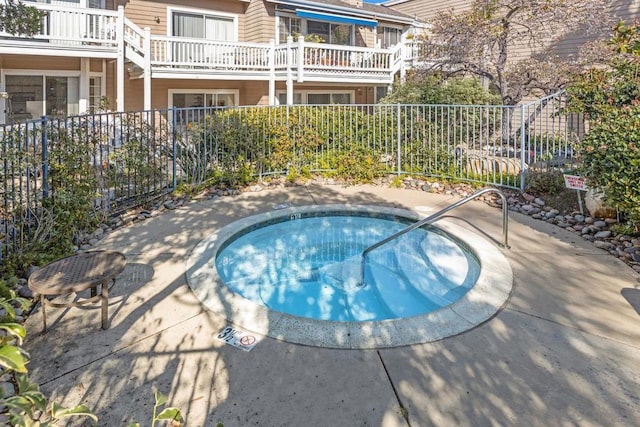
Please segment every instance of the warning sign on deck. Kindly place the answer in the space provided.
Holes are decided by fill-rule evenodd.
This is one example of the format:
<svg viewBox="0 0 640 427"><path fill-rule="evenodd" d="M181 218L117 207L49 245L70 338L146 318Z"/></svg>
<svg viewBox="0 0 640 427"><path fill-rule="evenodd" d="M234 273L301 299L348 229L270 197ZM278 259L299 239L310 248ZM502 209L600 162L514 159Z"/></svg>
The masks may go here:
<svg viewBox="0 0 640 427"><path fill-rule="evenodd" d="M248 352L263 338L252 333L236 328L227 325L223 330L220 331L216 338L219 340Z"/></svg>
<svg viewBox="0 0 640 427"><path fill-rule="evenodd" d="M570 175L564 174L565 186L569 189L573 189L586 191L588 189L586 184L586 180L583 176Z"/></svg>

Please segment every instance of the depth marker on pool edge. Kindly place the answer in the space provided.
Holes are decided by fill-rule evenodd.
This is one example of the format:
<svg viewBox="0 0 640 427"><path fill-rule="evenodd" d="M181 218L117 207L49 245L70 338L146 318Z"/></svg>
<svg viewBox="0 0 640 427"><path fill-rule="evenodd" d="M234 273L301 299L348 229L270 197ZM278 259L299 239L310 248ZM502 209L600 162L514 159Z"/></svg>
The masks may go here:
<svg viewBox="0 0 640 427"><path fill-rule="evenodd" d="M217 334L216 339L226 343L247 352L252 350L258 342L265 338L235 327L227 326Z"/></svg>

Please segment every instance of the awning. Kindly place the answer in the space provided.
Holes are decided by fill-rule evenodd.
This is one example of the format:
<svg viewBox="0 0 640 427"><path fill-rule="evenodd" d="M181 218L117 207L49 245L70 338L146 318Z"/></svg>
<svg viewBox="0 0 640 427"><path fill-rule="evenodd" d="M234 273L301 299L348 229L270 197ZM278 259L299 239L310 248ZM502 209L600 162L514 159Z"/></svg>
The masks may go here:
<svg viewBox="0 0 640 427"><path fill-rule="evenodd" d="M357 18L340 15L303 10L297 9L296 14L298 17L317 20L356 25L363 26L373 27L377 27L377 21L368 19Z"/></svg>

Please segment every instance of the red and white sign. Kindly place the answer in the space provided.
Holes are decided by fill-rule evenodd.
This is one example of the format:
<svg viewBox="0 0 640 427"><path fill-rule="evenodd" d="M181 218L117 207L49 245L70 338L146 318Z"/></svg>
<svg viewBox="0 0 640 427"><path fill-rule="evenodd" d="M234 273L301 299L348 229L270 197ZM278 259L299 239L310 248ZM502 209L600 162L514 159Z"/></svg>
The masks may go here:
<svg viewBox="0 0 640 427"><path fill-rule="evenodd" d="M565 186L570 189L582 190L584 191L588 190L586 183L586 178L580 176L564 174Z"/></svg>

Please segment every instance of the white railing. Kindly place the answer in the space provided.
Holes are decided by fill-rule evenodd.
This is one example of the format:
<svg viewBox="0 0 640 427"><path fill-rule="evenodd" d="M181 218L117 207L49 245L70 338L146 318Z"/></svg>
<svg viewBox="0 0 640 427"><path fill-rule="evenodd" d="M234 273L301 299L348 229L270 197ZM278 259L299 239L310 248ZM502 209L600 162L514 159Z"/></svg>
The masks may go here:
<svg viewBox="0 0 640 427"><path fill-rule="evenodd" d="M114 54L121 43L127 60L136 65L133 69L152 70L150 68L178 70L209 70L222 73L233 72L262 73L266 76L272 73L296 73L300 81L304 75L320 80L324 76L380 79L391 82L395 73L406 68L408 64L420 57L420 43L412 40L388 49L380 49L306 42L303 38L290 39L284 44L236 42L222 42L191 38L184 38L150 35L148 29L143 29L124 16L124 12L97 9L68 7L37 3L32 6L46 12L41 30L28 40L0 32L0 44L10 45L13 49L30 40L49 43L62 48L84 51L98 47L112 49ZM123 22L119 22L119 17L123 17Z"/></svg>
<svg viewBox="0 0 640 427"><path fill-rule="evenodd" d="M144 31L129 19L125 17L124 20L124 38L126 53L126 57L137 65L142 68L144 67L144 49L147 43Z"/></svg>
<svg viewBox="0 0 640 427"><path fill-rule="evenodd" d="M238 69L245 70L260 70L265 71L269 70L269 58L271 47L265 44L238 42L221 42L198 39L151 36L151 63L155 66L174 68L182 68L186 67Z"/></svg>
<svg viewBox="0 0 640 427"><path fill-rule="evenodd" d="M30 38L34 40L45 41L58 45L85 45L114 47L117 43L117 25L118 13L113 11L94 9L53 6L41 4L34 4L33 7L45 12L40 31ZM11 38L9 34L0 32L0 36ZM25 39L17 39L22 43Z"/></svg>
<svg viewBox="0 0 640 427"><path fill-rule="evenodd" d="M379 71L386 72L391 70L391 51L384 49L377 49L349 46L321 44L317 43L298 42L304 50L304 67L307 69L314 69L324 71L336 70L367 71Z"/></svg>

